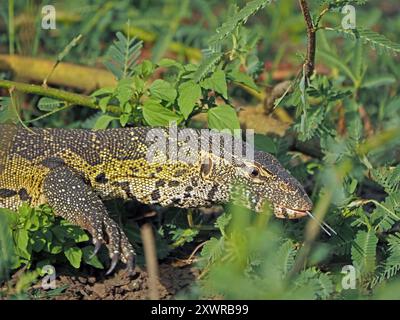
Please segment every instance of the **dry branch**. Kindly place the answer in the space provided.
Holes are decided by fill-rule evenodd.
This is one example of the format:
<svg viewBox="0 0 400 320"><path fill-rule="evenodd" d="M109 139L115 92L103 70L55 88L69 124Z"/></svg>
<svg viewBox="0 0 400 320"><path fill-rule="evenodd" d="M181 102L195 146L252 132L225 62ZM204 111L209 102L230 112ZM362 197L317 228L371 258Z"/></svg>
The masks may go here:
<svg viewBox="0 0 400 320"><path fill-rule="evenodd" d="M63 86L80 90L86 92L92 92L98 88L112 86L116 85L116 81L113 75L109 72L103 69L88 67L70 63L59 63L59 64L50 77L47 82L49 85L56 86ZM17 55L0 55L0 71L7 71L11 70L17 78L26 80L28 82L34 82L41 83L51 71L56 61L43 59L26 57Z"/></svg>

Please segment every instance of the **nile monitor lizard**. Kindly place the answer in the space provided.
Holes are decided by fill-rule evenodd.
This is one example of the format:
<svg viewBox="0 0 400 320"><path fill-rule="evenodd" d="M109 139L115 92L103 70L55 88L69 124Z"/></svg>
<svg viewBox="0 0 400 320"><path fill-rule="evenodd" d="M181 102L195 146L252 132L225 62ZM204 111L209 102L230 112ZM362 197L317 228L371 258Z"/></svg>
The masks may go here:
<svg viewBox="0 0 400 320"><path fill-rule="evenodd" d="M230 201L234 194L240 203L259 213L267 200L273 206L275 215L280 218L296 218L304 216L312 208L312 203L300 183L287 172L271 154L254 150L254 162L242 154L238 156L232 151L220 152L226 145L211 149L208 145L210 137L203 137L201 130L187 129L178 129L179 134L184 132L189 138L178 140L177 148L168 147L164 149L148 138L151 128L145 127L101 130L97 131L76 129L27 129L9 125L0 125L0 207L16 210L25 201L33 207L48 202L56 214L85 229L92 235L96 254L103 242L107 246L111 260L110 273L119 260L127 264L129 271L133 271L135 253L124 232L108 215L102 200L114 198L135 199L145 204L156 204L186 208L206 206ZM184 149L191 141L197 141L200 146L191 153ZM171 130L157 128L156 132L167 139ZM231 145L240 145L251 150L240 138L234 138ZM181 152L179 157L172 156L175 149ZM153 158L149 158L149 148L153 149ZM221 134L225 138L233 136ZM237 188L238 183L243 187Z"/></svg>

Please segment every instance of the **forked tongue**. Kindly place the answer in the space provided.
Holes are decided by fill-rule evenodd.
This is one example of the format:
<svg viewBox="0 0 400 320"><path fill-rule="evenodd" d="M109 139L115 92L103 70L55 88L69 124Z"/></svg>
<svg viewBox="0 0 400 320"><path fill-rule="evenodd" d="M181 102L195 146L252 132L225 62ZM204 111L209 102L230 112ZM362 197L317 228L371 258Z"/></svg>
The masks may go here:
<svg viewBox="0 0 400 320"><path fill-rule="evenodd" d="M336 231L327 224L325 222L321 222L314 216L313 216L311 212L307 211L307 215L315 221L320 226L322 230L330 236L332 236L331 232L332 233L336 235L338 235Z"/></svg>

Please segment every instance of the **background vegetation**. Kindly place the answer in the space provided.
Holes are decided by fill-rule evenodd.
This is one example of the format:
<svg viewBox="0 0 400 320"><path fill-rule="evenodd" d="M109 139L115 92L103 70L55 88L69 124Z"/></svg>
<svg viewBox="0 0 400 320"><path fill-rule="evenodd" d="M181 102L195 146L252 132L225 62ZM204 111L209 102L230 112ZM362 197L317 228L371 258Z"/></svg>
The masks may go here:
<svg viewBox="0 0 400 320"><path fill-rule="evenodd" d="M400 73L398 54L400 50L400 8L396 0L374 1L315 0L303 1L206 1L202 0L136 1L134 5L129 1L54 1L57 15L57 29L44 31L41 27L41 1L7 1L0 3L0 77L1 99L0 120L21 122L26 126L78 128L100 128L143 125L164 126L174 120L181 126L223 129L255 128L257 148L271 153L302 182L315 204L313 214L333 227L337 235L323 234L314 220L285 221L272 218L269 210L259 215L228 205L216 220L198 210L160 209L160 216L151 219L156 234L157 252L159 260L176 255L187 258L196 246L195 262L201 273L189 290L177 296L182 298L329 299L364 299L399 298L400 284L397 274L400 269L400 97L398 93ZM8 287L0 293L7 297L34 297L28 287L41 276L43 265L51 264L102 269L107 260L105 251L97 258L89 259L92 248L85 232L52 215L49 207L31 208L24 206L16 213L1 209L0 214L0 280ZM143 263L139 227L133 222L131 205L115 201L108 204L112 215L124 228L140 253L139 264ZM356 30L342 29L342 8L349 3L356 8ZM356 284L354 289L342 288L342 267L353 265L356 271ZM9 285L8 278L16 272L20 273L17 284ZM314 27L307 30L305 23L311 19ZM310 18L304 7L305 2L309 4ZM316 47L310 40L316 34Z"/></svg>

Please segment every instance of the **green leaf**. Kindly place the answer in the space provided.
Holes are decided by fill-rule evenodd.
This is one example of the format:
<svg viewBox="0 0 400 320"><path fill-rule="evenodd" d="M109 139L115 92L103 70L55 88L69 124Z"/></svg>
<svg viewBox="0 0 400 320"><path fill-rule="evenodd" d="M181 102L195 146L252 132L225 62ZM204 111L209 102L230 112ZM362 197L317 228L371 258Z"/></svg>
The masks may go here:
<svg viewBox="0 0 400 320"><path fill-rule="evenodd" d="M234 32L235 29L240 25L245 23L249 18L251 16L271 2L270 0L255 0L249 2L238 12L231 17L228 17L227 21L222 24L222 26L217 29L216 34L209 39L209 45L212 46L217 44Z"/></svg>
<svg viewBox="0 0 400 320"><path fill-rule="evenodd" d="M174 67L178 68L180 70L184 69L183 68L182 64L178 62L177 61L172 59L164 58L165 59L161 59L158 63L158 66L167 68Z"/></svg>
<svg viewBox="0 0 400 320"><path fill-rule="evenodd" d="M394 83L396 82L396 78L394 76L388 75L378 75L380 76L376 76L370 77L366 80L363 82L362 87L365 88L372 88L381 86L385 85L389 85Z"/></svg>
<svg viewBox="0 0 400 320"><path fill-rule="evenodd" d="M227 105L221 105L216 107L209 109L208 114L208 127L211 129L215 129L220 130L227 129L232 130L236 129L240 129L240 124L235 110L231 106Z"/></svg>
<svg viewBox="0 0 400 320"><path fill-rule="evenodd" d="M143 60L140 66L141 67L140 72L141 70L141 75L145 78L149 77L153 72L154 70L154 64L149 60Z"/></svg>
<svg viewBox="0 0 400 320"><path fill-rule="evenodd" d="M129 114L122 114L119 119L120 123L122 127L125 127L129 120L130 116Z"/></svg>
<svg viewBox="0 0 400 320"><path fill-rule="evenodd" d="M150 92L153 97L159 99L164 100L169 102L173 102L175 99L177 95L177 93L174 87L170 83L166 81L161 79L156 79L152 84L149 89Z"/></svg>
<svg viewBox="0 0 400 320"><path fill-rule="evenodd" d="M228 78L237 83L240 83L248 87L257 91L259 91L259 89L250 76L238 70L233 70L227 74Z"/></svg>
<svg viewBox="0 0 400 320"><path fill-rule="evenodd" d="M181 84L178 89L179 94L178 101L179 108L185 119L187 119L193 110L197 101L200 99L201 95L201 90L200 85L199 85L193 81L188 81Z"/></svg>
<svg viewBox="0 0 400 320"><path fill-rule="evenodd" d="M371 274L375 271L376 263L376 250L378 239L375 234L373 230L367 231L359 230L357 234L356 238L352 247L351 254L353 263L359 270L362 275Z"/></svg>
<svg viewBox="0 0 400 320"><path fill-rule="evenodd" d="M213 67L219 62L223 55L222 53L218 52L214 52L204 58L198 67L193 76L193 81L198 82L204 78L208 73L212 71Z"/></svg>
<svg viewBox="0 0 400 320"><path fill-rule="evenodd" d="M9 221L7 213L0 209L0 269L0 282L6 278L11 267L15 264L17 259L12 239L12 233L9 226L10 221Z"/></svg>
<svg viewBox="0 0 400 320"><path fill-rule="evenodd" d="M87 246L83 248L82 249L83 257L83 261L87 264L99 269L104 269L104 267L103 265L96 255L94 256L93 257L94 246Z"/></svg>
<svg viewBox="0 0 400 320"><path fill-rule="evenodd" d="M128 79L123 79L118 82L118 86L115 90L114 94L120 103L121 106L123 106L133 97L134 93L132 85L132 79L130 78Z"/></svg>
<svg viewBox="0 0 400 320"><path fill-rule="evenodd" d="M112 95L115 89L114 87L104 87L97 90L91 94L92 97L96 97L106 95Z"/></svg>
<svg viewBox="0 0 400 320"><path fill-rule="evenodd" d="M95 124L93 128L93 129L98 130L105 129L109 126L110 122L119 118L105 114L103 115L102 115L97 119Z"/></svg>
<svg viewBox="0 0 400 320"><path fill-rule="evenodd" d="M121 32L117 32L116 35L117 39L109 49L106 55L106 60L104 63L108 70L112 72L117 79L121 79L129 77L133 74L134 68L141 53L142 45L143 41L138 41L134 38L126 37Z"/></svg>
<svg viewBox="0 0 400 320"><path fill-rule="evenodd" d="M210 77L203 80L200 84L203 88L216 91L216 92L220 94L226 99L228 99L226 77L224 71L220 70L216 70Z"/></svg>
<svg viewBox="0 0 400 320"><path fill-rule="evenodd" d="M71 247L66 250L65 250L64 254L65 256L74 268L78 269L80 267L82 259L82 251L80 248L76 247Z"/></svg>
<svg viewBox="0 0 400 320"><path fill-rule="evenodd" d="M29 248L29 236L28 231L24 229L21 229L16 232L14 236L14 240L16 245L16 250L18 255L24 258L29 259L31 255Z"/></svg>
<svg viewBox="0 0 400 320"><path fill-rule="evenodd" d="M39 110L44 111L52 111L62 106L63 104L63 102L62 101L46 97L43 97L39 100L38 105Z"/></svg>
<svg viewBox="0 0 400 320"><path fill-rule="evenodd" d="M212 237L207 241L202 250L201 253L202 258L206 259L206 263L212 263L221 257L223 253L224 249L224 238L222 238L222 237L218 239L214 237Z"/></svg>
<svg viewBox="0 0 400 320"><path fill-rule="evenodd" d="M272 138L266 135L259 134L255 134L254 139L255 148L258 150L266 152L273 154L276 154L277 152L277 147L275 143Z"/></svg>
<svg viewBox="0 0 400 320"><path fill-rule="evenodd" d="M107 107L111 98L111 96L106 96L100 99L98 104L102 112L105 113L107 111Z"/></svg>
<svg viewBox="0 0 400 320"><path fill-rule="evenodd" d="M177 124L182 121L182 117L158 103L149 99L143 106L143 116L145 120L149 125L154 126L169 126L170 122L176 122Z"/></svg>
<svg viewBox="0 0 400 320"><path fill-rule="evenodd" d="M400 44L394 42L382 35L370 30L361 28L353 29L340 29L326 28L324 30L333 31L353 40L361 39L365 43L369 45L376 50L386 52L391 54L396 55L400 53Z"/></svg>

